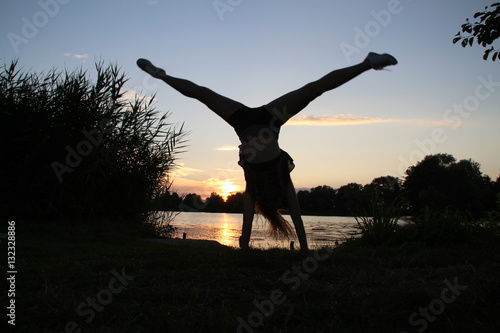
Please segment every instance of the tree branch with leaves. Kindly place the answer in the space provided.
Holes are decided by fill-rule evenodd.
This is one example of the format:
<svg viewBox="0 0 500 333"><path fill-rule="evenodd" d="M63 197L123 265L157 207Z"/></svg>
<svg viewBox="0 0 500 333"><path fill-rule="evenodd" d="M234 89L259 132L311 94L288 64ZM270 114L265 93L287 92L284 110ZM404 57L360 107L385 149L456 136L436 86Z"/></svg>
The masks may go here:
<svg viewBox="0 0 500 333"><path fill-rule="evenodd" d="M483 47L492 46L484 51L483 60L488 60L489 56L492 55L492 60L500 59L500 49L495 49L492 45L493 42L500 37L500 3L494 3L490 6L486 6L484 11L475 13L473 18L477 20L472 23L467 17L466 23L462 24L461 29L453 40L454 44L461 42L462 47L472 46L476 39L477 44Z"/></svg>

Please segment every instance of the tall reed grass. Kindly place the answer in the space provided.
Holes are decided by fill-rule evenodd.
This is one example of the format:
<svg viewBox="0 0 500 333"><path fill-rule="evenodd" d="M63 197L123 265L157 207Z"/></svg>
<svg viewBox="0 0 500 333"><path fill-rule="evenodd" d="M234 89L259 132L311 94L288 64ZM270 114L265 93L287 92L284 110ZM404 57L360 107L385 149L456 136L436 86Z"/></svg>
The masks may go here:
<svg viewBox="0 0 500 333"><path fill-rule="evenodd" d="M380 199L378 195L375 192L371 197L368 209L358 216L354 216L357 222L357 227L360 231L362 237L365 241L379 243L390 240L394 236L398 226L398 222L401 216L401 205L397 199L391 202L390 203Z"/></svg>
<svg viewBox="0 0 500 333"><path fill-rule="evenodd" d="M147 220L152 203L168 184L168 175L175 163L177 154L185 147L185 132L182 125L176 126L166 122L169 114L155 109L154 96L145 97L137 96L131 101L124 98L124 85L128 80L116 64L105 65L101 62L95 64L96 73L92 75L80 69L72 72L54 69L46 73L34 73L18 67L18 62L0 67L0 130L2 162L2 171L0 175L2 183L0 211L3 218L40 221L54 220L75 221L101 220L143 222Z"/></svg>

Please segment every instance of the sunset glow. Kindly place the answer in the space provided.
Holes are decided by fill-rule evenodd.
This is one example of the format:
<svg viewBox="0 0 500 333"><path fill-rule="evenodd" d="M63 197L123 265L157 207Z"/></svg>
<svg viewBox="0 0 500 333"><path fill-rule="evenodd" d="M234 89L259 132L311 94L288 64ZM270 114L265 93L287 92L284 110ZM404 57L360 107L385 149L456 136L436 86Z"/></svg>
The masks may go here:
<svg viewBox="0 0 500 333"><path fill-rule="evenodd" d="M230 195L235 193L237 192L241 192L244 190L241 185L234 184L233 180L229 179L230 180L224 180L220 181L218 194L219 193L226 201Z"/></svg>

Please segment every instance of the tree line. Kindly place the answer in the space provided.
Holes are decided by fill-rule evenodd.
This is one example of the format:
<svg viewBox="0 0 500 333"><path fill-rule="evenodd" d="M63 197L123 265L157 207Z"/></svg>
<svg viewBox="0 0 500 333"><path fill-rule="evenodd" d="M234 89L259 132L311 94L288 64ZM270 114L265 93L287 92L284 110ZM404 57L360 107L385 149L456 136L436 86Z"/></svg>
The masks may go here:
<svg viewBox="0 0 500 333"><path fill-rule="evenodd" d="M383 176L373 179L371 183L367 184L350 183L335 189L327 185L322 185L306 190L300 190L297 194L302 213L306 215L324 215L353 216L367 214L374 201L378 204L391 205L397 206L401 215L417 216L426 212L437 213L450 209L462 212L473 218L482 218L495 209L496 203L500 198L500 176L494 181L488 176L481 172L479 163L469 159L457 161L452 155L441 153L433 155L429 155L415 165L408 168L403 179L391 176ZM203 201L202 196L192 193L181 196L174 192L166 192L158 201L157 208L163 210L242 213L242 193L234 193L225 200L217 193L213 193Z"/></svg>

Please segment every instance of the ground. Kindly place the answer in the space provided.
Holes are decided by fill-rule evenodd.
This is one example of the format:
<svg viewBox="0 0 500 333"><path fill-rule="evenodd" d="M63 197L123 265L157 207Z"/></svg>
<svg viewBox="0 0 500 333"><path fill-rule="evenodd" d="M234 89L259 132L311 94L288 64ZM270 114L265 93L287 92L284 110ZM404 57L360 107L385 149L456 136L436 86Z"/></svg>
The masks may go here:
<svg viewBox="0 0 500 333"><path fill-rule="evenodd" d="M302 256L299 252L282 249L242 251L222 246L197 246L146 241L136 234L110 226L18 225L16 247L17 276L16 289L16 331L22 332L323 332L500 332L500 280L500 244L490 244L463 246L429 246L415 241L394 245L367 246L353 241L335 248L325 248Z"/></svg>

